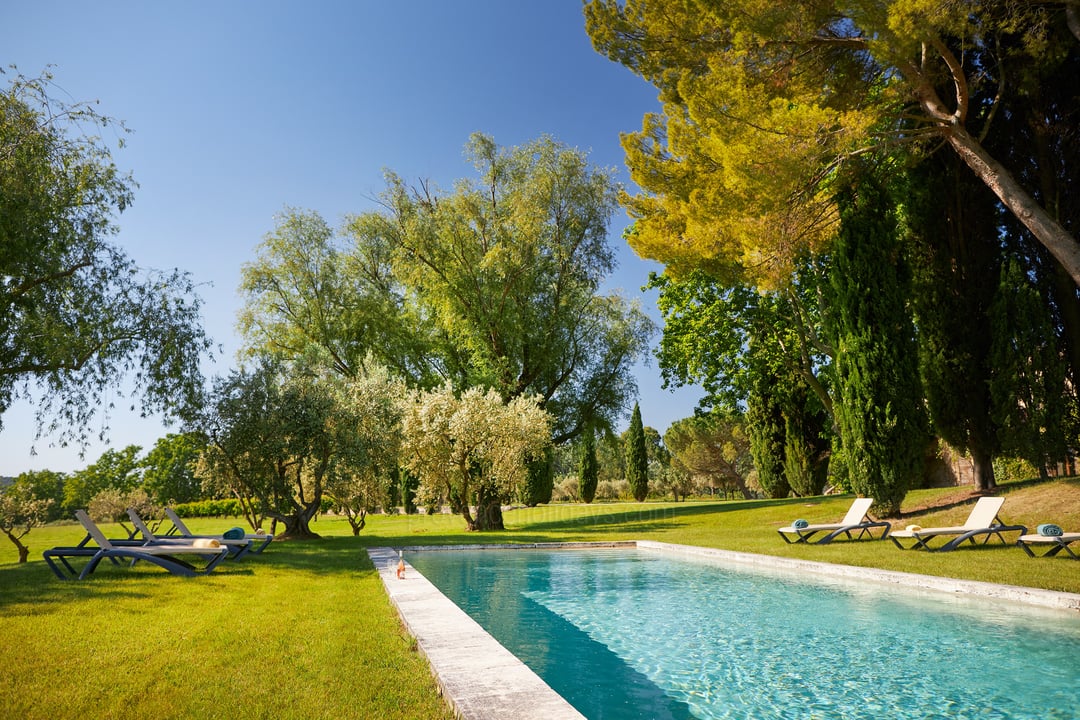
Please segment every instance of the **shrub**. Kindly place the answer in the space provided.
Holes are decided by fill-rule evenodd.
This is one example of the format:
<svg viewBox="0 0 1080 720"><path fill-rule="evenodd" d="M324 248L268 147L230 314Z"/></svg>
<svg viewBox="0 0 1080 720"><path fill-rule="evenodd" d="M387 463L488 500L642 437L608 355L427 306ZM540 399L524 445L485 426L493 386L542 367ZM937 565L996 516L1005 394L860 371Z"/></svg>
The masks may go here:
<svg viewBox="0 0 1080 720"><path fill-rule="evenodd" d="M580 499L580 490L578 476L568 474L560 476L555 482L552 493L552 501L557 502L578 502Z"/></svg>
<svg viewBox="0 0 1080 720"><path fill-rule="evenodd" d="M625 480L619 480L615 481L607 480L598 482L595 499L606 500L616 500L628 497L630 492L629 482Z"/></svg>
<svg viewBox="0 0 1080 720"><path fill-rule="evenodd" d="M1012 482L1039 477L1039 471L1029 461L1019 458L999 457L994 459L993 464L996 483Z"/></svg>

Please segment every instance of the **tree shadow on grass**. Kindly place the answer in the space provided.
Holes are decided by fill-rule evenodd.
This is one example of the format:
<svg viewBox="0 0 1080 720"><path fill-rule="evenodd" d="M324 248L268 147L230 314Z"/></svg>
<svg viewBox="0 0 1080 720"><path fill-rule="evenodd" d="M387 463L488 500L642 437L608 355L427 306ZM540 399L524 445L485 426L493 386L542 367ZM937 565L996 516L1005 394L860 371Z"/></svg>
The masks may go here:
<svg viewBox="0 0 1080 720"><path fill-rule="evenodd" d="M159 582L201 582L204 578L250 575L252 568L227 561L208 575L191 578L179 577L149 563L138 564L134 568L122 560L117 565L104 560L90 577L83 579L58 579L43 560L36 559L27 563L0 566L0 617L11 614L22 615L40 613L51 605L91 599L153 599ZM81 571L87 560L74 558L72 564L76 571Z"/></svg>

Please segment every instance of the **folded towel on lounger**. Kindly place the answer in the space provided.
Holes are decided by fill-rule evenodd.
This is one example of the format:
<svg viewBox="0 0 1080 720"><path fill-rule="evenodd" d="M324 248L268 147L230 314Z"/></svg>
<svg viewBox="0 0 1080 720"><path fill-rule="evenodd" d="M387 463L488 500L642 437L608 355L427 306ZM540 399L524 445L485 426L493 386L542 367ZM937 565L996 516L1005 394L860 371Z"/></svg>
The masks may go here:
<svg viewBox="0 0 1080 720"><path fill-rule="evenodd" d="M792 523L792 527L799 529L806 528L809 524L807 520L803 519L797 519Z"/></svg>
<svg viewBox="0 0 1080 720"><path fill-rule="evenodd" d="M1059 537L1063 534L1063 529L1058 525L1050 523L1042 524L1037 526L1037 533L1042 536Z"/></svg>

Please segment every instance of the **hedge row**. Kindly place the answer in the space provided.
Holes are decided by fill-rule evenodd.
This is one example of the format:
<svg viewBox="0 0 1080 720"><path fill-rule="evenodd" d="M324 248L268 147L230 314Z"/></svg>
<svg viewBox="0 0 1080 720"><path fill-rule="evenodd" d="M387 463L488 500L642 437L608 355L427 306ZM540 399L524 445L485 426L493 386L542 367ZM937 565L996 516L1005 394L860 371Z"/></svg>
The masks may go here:
<svg viewBox="0 0 1080 720"><path fill-rule="evenodd" d="M183 518L214 517L243 517L243 512L239 500L232 498L213 500L205 500L194 502L177 504L172 506L177 515ZM323 498L320 509L323 514L333 511L333 502L328 498Z"/></svg>
<svg viewBox="0 0 1080 720"><path fill-rule="evenodd" d="M178 504L172 507L180 518L212 517L241 517L243 513L240 503L236 498L226 498L228 499L208 500Z"/></svg>

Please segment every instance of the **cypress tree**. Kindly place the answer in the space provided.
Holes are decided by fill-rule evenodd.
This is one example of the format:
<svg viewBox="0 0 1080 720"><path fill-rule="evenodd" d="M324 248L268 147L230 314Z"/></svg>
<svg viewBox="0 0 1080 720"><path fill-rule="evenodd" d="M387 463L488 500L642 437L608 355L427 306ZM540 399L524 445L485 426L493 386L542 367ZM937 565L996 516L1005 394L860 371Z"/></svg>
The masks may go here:
<svg viewBox="0 0 1080 720"><path fill-rule="evenodd" d="M994 409L993 418L996 424L1004 453L1027 460L1037 468L1042 478L1048 477L1047 464L1066 457L1065 427L1067 406L1064 393L1066 369L1053 327L1047 302L1025 272L1015 257L1006 263L999 288L990 312L993 333L990 356L994 372L989 386Z"/></svg>
<svg viewBox="0 0 1080 720"><path fill-rule="evenodd" d="M831 321L836 354L837 388L835 410L851 487L861 495L873 497L882 515L897 514L907 490L922 473L923 451L927 438L921 403L922 398L912 320L906 307L911 285L897 232L898 218L887 192L872 178L865 178L856 189L839 194L841 227L833 247Z"/></svg>
<svg viewBox="0 0 1080 720"><path fill-rule="evenodd" d="M525 486L522 490L520 499L524 505L531 507L551 502L554 485L554 451L550 445L540 457L530 459L528 463L528 474Z"/></svg>
<svg viewBox="0 0 1080 720"><path fill-rule="evenodd" d="M910 241L915 290L911 296L918 332L918 347L925 404L934 432L951 446L972 456L976 489L987 491L996 487L992 460L1002 446L993 417L990 386L993 375L991 345L995 330L990 323L990 310L1000 282L1002 257L1001 220L997 198L978 183L958 160L934 156L909 172L905 203L908 222L912 229Z"/></svg>
<svg viewBox="0 0 1080 720"><path fill-rule="evenodd" d="M785 471L785 426L781 405L769 391L770 382L762 382L748 398L747 403L746 423L750 442L751 455L758 474L758 484L768 498L780 498L787 497L791 491Z"/></svg>
<svg viewBox="0 0 1080 720"><path fill-rule="evenodd" d="M590 427L583 434L579 473L579 480L581 499L586 503L590 503L594 500L598 484L598 466L594 434Z"/></svg>
<svg viewBox="0 0 1080 720"><path fill-rule="evenodd" d="M625 442L626 470L626 475L633 497L638 501L644 501L648 493L648 463L647 450L642 419L639 404L635 403Z"/></svg>

